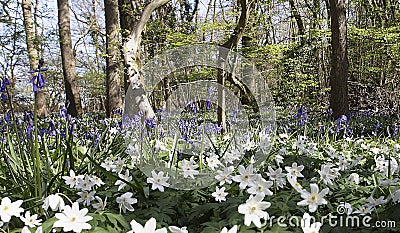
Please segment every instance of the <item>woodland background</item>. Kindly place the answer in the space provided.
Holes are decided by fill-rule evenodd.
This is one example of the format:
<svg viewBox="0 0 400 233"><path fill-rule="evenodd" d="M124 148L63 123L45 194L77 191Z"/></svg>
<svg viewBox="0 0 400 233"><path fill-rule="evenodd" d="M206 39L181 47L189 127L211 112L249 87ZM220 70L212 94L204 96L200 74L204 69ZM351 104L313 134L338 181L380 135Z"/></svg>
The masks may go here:
<svg viewBox="0 0 400 233"><path fill-rule="evenodd" d="M332 108L336 117L351 111L371 111L389 114L399 114L400 84L400 3L395 0L282 0L239 0L235 1L209 0L140 1L136 0L61 0L57 2L38 0L0 0L0 75L12 82L7 91L9 99L13 99L14 109L20 111L32 109L34 98L29 71L37 68L39 58L43 58L49 70L45 72L46 87L36 93L40 116L57 111L68 102L68 112L74 116L87 112L103 112L110 116L117 109L122 107L123 99L131 75L124 65L124 50L129 39L145 14L149 14L145 26L138 32L138 50L134 56L138 68L158 53L184 45L199 43L211 43L221 45L237 51L253 61L267 80L276 106L288 109L306 106L318 112ZM172 88L179 82L173 79L163 82L164 89ZM196 78L196 73L185 75L183 83ZM10 107L10 102L3 101L1 110L5 113ZM214 76L211 71L201 75Z"/></svg>

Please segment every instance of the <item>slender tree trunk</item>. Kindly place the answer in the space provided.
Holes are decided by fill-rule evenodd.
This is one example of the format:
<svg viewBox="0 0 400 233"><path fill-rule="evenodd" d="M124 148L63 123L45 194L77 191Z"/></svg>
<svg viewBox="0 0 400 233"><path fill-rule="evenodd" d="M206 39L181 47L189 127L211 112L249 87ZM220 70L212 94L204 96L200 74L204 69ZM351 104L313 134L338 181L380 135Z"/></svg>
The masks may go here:
<svg viewBox="0 0 400 233"><path fill-rule="evenodd" d="M135 20L132 24L130 34L126 38L126 40L123 44L123 48L124 60L126 67L127 76L129 77L129 83L132 89L133 98L135 106L134 111L137 112L142 111L146 119L153 119L155 115L153 108L152 108L144 90L142 78L140 72L141 66L140 47L141 39L141 35L144 29L145 25L148 21L153 11L157 8L163 5L170 0L154 0L145 6L140 16L139 20ZM132 1L132 5L137 6L140 4L138 1Z"/></svg>
<svg viewBox="0 0 400 233"><path fill-rule="evenodd" d="M192 11L191 14L188 15L187 20L189 22L191 22L197 13L198 12L199 0L194 0L194 6Z"/></svg>
<svg viewBox="0 0 400 233"><path fill-rule="evenodd" d="M114 110L122 108L122 98L120 86L120 58L119 43L118 20L118 0L104 0L105 9L106 31L107 36L106 39L107 52L106 63L106 89L107 95L106 103L107 115L108 117L112 116Z"/></svg>
<svg viewBox="0 0 400 233"><path fill-rule="evenodd" d="M32 14L32 4L31 0L23 0L22 2L24 22L26 38L26 41L29 59L30 67L31 70L38 68L39 58L34 27L34 24ZM35 94L37 105L38 116L44 116L48 114L48 111L46 103L46 95L43 90L39 90ZM35 75L37 74L32 74Z"/></svg>
<svg viewBox="0 0 400 233"><path fill-rule="evenodd" d="M100 53L102 52L100 47L99 38L99 31L98 31L100 27L98 23L97 14L96 0L92 0L93 18L94 29L93 27L92 30L91 35L92 37L95 49L95 60L96 66L95 64L96 69L95 73L100 73L104 72L101 68L102 64L100 60L101 56ZM115 24L116 23L118 26L118 12ZM105 10L107 10L107 7L105 7Z"/></svg>
<svg viewBox="0 0 400 233"><path fill-rule="evenodd" d="M208 22L208 18L209 14L212 4L213 0L209 0L208 6L206 11L204 19L204 23L207 23ZM206 40L206 31L204 31L202 35L202 41L205 42Z"/></svg>
<svg viewBox="0 0 400 233"><path fill-rule="evenodd" d="M335 119L343 115L348 115L349 110L348 101L348 88L347 83L348 69L347 46L347 36L346 19L345 0L330 0L331 24L331 29L332 37L331 41L332 51L332 59L330 83L331 88L330 103L333 112L333 116Z"/></svg>
<svg viewBox="0 0 400 233"><path fill-rule="evenodd" d="M61 52L63 72L64 78L65 90L68 107L66 112L72 116L80 116L83 112L80 95L76 79L75 64L75 60L73 55L72 46L70 27L70 16L69 5L68 0L57 0L58 8L58 17L59 31Z"/></svg>
<svg viewBox="0 0 400 233"><path fill-rule="evenodd" d="M232 48L236 47L243 34L244 30L249 18L250 10L252 7L248 4L248 0L240 0L241 14L237 25L235 28L233 33L230 37L222 46L222 47L226 48L230 51ZM225 85L226 75L223 70L219 70L217 76L217 83L219 84L218 93L218 110L217 108L218 123L222 128L223 133L226 129L226 115L225 110L226 106L225 99L225 92L223 88ZM219 62L223 68L224 67L229 54L221 51L219 55ZM229 75L230 79L232 79L234 75Z"/></svg>
<svg viewBox="0 0 400 233"><path fill-rule="evenodd" d="M292 16L296 21L298 29L298 33L300 38L300 41L301 45L304 45L306 41L305 35L305 31L303 22L299 13L295 5L295 4L294 0L289 0L291 11Z"/></svg>

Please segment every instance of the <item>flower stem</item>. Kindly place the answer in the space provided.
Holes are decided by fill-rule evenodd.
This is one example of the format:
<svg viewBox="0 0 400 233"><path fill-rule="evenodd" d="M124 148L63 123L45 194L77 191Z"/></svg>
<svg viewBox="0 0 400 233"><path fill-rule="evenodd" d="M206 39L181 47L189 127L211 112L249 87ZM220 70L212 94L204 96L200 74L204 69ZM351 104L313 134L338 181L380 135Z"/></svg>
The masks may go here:
<svg viewBox="0 0 400 233"><path fill-rule="evenodd" d="M41 163L39 152L38 137L38 117L37 110L38 112L37 105L37 92L35 92L34 113L34 136L35 134L34 143L34 152L35 156L33 162L34 160L34 164L35 172L34 172L36 191L36 195L39 200L42 200L42 190L41 175L41 171L40 167ZM42 215L43 213L43 209L41 205L39 205L39 210Z"/></svg>

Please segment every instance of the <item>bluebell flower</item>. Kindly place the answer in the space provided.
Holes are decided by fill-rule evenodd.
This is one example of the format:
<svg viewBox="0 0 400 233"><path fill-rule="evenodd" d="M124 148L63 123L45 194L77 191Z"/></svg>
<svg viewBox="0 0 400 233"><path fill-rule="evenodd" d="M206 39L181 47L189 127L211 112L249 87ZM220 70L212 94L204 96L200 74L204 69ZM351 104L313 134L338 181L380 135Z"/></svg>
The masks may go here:
<svg viewBox="0 0 400 233"><path fill-rule="evenodd" d="M7 113L5 115L5 119L7 123L11 124L12 120L11 115L11 110L7 111Z"/></svg>
<svg viewBox="0 0 400 233"><path fill-rule="evenodd" d="M239 111L237 108L233 110L232 114L233 122L237 122L237 115Z"/></svg>
<svg viewBox="0 0 400 233"><path fill-rule="evenodd" d="M207 99L206 104L206 110L210 110L211 108L211 103L210 99Z"/></svg>
<svg viewBox="0 0 400 233"><path fill-rule="evenodd" d="M31 80L31 82L33 85L33 91L36 92L40 89L44 88L45 86L45 82L46 82L43 75L39 73L38 74L34 76Z"/></svg>
<svg viewBox="0 0 400 233"><path fill-rule="evenodd" d="M214 124L214 128L215 132L214 130L215 134L220 134L223 127L222 128L222 124L221 126L217 124Z"/></svg>
<svg viewBox="0 0 400 233"><path fill-rule="evenodd" d="M0 80L0 88L1 96L1 100L4 102L8 100L8 98L6 94L7 94L7 86L11 84L12 83L8 80L9 79L5 77L3 80Z"/></svg>
<svg viewBox="0 0 400 233"><path fill-rule="evenodd" d="M159 139L162 139L166 137L166 136L163 130L161 129L163 128L160 128L159 133Z"/></svg>
<svg viewBox="0 0 400 233"><path fill-rule="evenodd" d="M64 107L60 109L59 114L61 118L67 118L67 109Z"/></svg>
<svg viewBox="0 0 400 233"><path fill-rule="evenodd" d="M122 116L123 112L121 108L118 108L113 110L113 114L120 115Z"/></svg>
<svg viewBox="0 0 400 233"><path fill-rule="evenodd" d="M27 131L27 138L30 139L31 139L31 134L33 130L33 126L30 125L32 124L28 124L26 127Z"/></svg>
<svg viewBox="0 0 400 233"><path fill-rule="evenodd" d="M398 124L394 124L393 131L393 135L392 136L393 138L397 137L399 129L397 125Z"/></svg>
<svg viewBox="0 0 400 233"><path fill-rule="evenodd" d="M347 121L347 116L343 115L342 115L334 121L336 121L336 123L346 123Z"/></svg>
<svg viewBox="0 0 400 233"><path fill-rule="evenodd" d="M154 129L156 125L154 119L155 118L153 118L149 120L145 120L146 125L151 129Z"/></svg>
<svg viewBox="0 0 400 233"><path fill-rule="evenodd" d="M342 131L347 129L347 123L348 121L347 116L343 115L342 115L334 121L337 123L336 132L338 134Z"/></svg>
<svg viewBox="0 0 400 233"><path fill-rule="evenodd" d="M36 92L40 89L45 87L45 84L46 82L42 73L40 72L46 71L49 69L47 68L43 68L44 62L44 61L42 58L39 62L38 67L37 69L29 71L30 74L38 73L34 76L33 76L30 82L33 84L33 91Z"/></svg>
<svg viewBox="0 0 400 233"><path fill-rule="evenodd" d="M297 114L297 119L299 120L298 125L298 126L302 126L303 125L307 122L308 118L308 116L306 108L303 106L299 108Z"/></svg>
<svg viewBox="0 0 400 233"><path fill-rule="evenodd" d="M380 121L377 121L376 126L375 124L375 129L372 133L373 136L377 136L378 134L379 129L381 128L381 124Z"/></svg>
<svg viewBox="0 0 400 233"><path fill-rule="evenodd" d="M4 103L5 102L9 99L8 98L3 92L1 95L1 99Z"/></svg>
<svg viewBox="0 0 400 233"><path fill-rule="evenodd" d="M349 137L353 135L353 130L351 128L347 128L346 131L346 136Z"/></svg>
<svg viewBox="0 0 400 233"><path fill-rule="evenodd" d="M196 115L197 113L197 108L196 103L195 105L192 101L191 103L190 101L189 106L190 107L193 114Z"/></svg>
<svg viewBox="0 0 400 233"><path fill-rule="evenodd" d="M6 86L11 85L11 83L7 77L5 77L3 81L4 85Z"/></svg>

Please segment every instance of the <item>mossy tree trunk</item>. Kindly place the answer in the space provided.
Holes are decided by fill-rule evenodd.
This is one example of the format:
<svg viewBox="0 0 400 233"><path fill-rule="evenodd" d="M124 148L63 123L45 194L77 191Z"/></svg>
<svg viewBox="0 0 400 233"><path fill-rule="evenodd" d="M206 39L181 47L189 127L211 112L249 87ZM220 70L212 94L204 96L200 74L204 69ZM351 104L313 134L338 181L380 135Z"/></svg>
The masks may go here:
<svg viewBox="0 0 400 233"><path fill-rule="evenodd" d="M107 49L106 64L106 111L108 117L112 116L115 110L122 108L122 99L120 81L120 59L119 40L118 17L118 0L104 0L105 9L106 31L106 45Z"/></svg>

